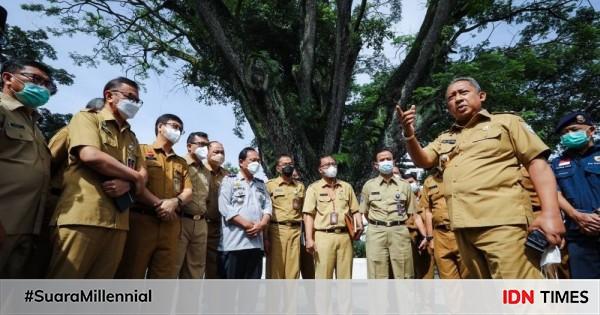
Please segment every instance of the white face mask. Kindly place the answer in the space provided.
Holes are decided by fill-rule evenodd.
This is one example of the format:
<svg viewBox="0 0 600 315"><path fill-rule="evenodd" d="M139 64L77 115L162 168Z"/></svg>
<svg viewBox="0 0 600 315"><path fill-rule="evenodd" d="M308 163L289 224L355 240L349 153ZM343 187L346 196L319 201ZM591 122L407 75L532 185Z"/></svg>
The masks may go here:
<svg viewBox="0 0 600 315"><path fill-rule="evenodd" d="M134 117L141 107L142 105L128 99L122 99L116 104L117 109L121 115L124 119L130 119L134 118Z"/></svg>
<svg viewBox="0 0 600 315"><path fill-rule="evenodd" d="M214 155L210 158L210 159L215 162L218 163L219 166L223 164L224 160L224 154L219 153Z"/></svg>
<svg viewBox="0 0 600 315"><path fill-rule="evenodd" d="M173 128L168 125L165 125L164 132L164 134L163 134L167 140L173 144L177 143L181 135L181 131Z"/></svg>
<svg viewBox="0 0 600 315"><path fill-rule="evenodd" d="M330 178L335 178L337 175L337 167L332 165L325 169L324 172L324 176Z"/></svg>
<svg viewBox="0 0 600 315"><path fill-rule="evenodd" d="M378 162L378 168L379 172L385 175L388 175L392 173L394 165L393 166L393 161L381 161L383 162Z"/></svg>
<svg viewBox="0 0 600 315"><path fill-rule="evenodd" d="M260 170L261 166L259 162L252 162L248 164L248 171L253 175L255 175Z"/></svg>
<svg viewBox="0 0 600 315"><path fill-rule="evenodd" d="M413 193L417 193L419 189L419 184L417 182L413 182L409 185L411 185L411 189Z"/></svg>
<svg viewBox="0 0 600 315"><path fill-rule="evenodd" d="M200 146L202 147L198 147L194 152L195 156L200 160L202 160L206 159L208 154L208 150L207 146Z"/></svg>

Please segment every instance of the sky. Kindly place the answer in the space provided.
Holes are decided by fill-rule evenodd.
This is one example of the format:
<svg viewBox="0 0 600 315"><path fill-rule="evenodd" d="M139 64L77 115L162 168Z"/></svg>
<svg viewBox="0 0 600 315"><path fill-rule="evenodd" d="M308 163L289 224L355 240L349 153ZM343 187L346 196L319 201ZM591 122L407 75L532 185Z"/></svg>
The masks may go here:
<svg viewBox="0 0 600 315"><path fill-rule="evenodd" d="M139 97L144 101L144 105L135 117L129 122L141 143L151 143L154 139L154 123L157 117L164 113L171 113L183 118L186 132L201 131L207 132L211 140L217 140L225 144L226 160L236 167L238 152L250 144L254 136L247 122L242 127L244 139L237 138L231 130L236 126L232 106L218 105L208 106L203 102L198 100L197 90L183 88L181 82L177 79L180 68L175 65L162 74L151 73L149 78L141 82L144 86ZM50 99L46 107L55 113L77 113L91 98L101 97L104 84L111 79L124 74L124 69L101 62L98 67L92 68L76 66L69 56L70 51L84 54L91 51L97 42L93 37L79 34L72 36L53 37L50 33L49 42L57 52L58 60L45 60L52 66L65 69L75 75L74 84L67 86L60 85L58 93ZM26 3L44 3L38 0L14 0L12 1L3 1L2 5L9 11L7 23L29 30L56 26L57 19L21 9L20 5ZM403 1L403 19L393 28L397 34L416 34L424 18L426 0ZM492 42L510 42L516 30L510 27L499 30L495 30L490 38ZM388 43L384 53L393 64L399 64L403 56ZM474 37L464 36L459 39L459 43L475 43L488 36L489 32ZM182 156L185 152L185 134L175 147L175 151ZM364 84L369 80L369 76L359 76L358 81Z"/></svg>

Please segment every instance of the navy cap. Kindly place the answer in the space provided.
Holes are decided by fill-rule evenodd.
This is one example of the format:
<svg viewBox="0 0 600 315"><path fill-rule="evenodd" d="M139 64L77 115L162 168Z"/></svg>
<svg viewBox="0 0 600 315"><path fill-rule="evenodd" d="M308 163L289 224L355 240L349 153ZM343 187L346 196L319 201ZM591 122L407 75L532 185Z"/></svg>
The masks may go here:
<svg viewBox="0 0 600 315"><path fill-rule="evenodd" d="M555 128L555 132L558 133L565 127L571 124L578 124L594 126L590 118L586 113L578 111L579 112L574 112L566 115L561 118Z"/></svg>

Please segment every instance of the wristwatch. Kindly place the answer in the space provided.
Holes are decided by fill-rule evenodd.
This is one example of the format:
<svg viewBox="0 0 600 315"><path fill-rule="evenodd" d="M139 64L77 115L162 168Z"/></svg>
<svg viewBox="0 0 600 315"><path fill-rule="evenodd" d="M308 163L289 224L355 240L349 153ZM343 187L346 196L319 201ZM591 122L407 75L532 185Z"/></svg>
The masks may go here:
<svg viewBox="0 0 600 315"><path fill-rule="evenodd" d="M178 195L176 198L178 202L178 206L181 207L183 203L183 201Z"/></svg>
<svg viewBox="0 0 600 315"><path fill-rule="evenodd" d="M428 241L432 241L434 237L432 236L427 236L424 238Z"/></svg>

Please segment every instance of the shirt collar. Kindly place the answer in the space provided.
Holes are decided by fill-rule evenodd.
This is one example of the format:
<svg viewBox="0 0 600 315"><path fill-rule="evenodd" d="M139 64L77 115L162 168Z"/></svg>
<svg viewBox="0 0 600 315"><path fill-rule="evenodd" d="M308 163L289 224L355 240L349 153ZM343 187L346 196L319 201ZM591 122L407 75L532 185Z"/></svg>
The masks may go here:
<svg viewBox="0 0 600 315"><path fill-rule="evenodd" d="M379 175L376 179L380 186L381 185L387 182L386 181L385 178L381 175ZM390 184L398 185L397 179L392 175L390 179Z"/></svg>
<svg viewBox="0 0 600 315"><path fill-rule="evenodd" d="M319 187L323 188L328 186L328 184L322 177L319 181ZM336 179L335 185L333 186L341 186L340 181Z"/></svg>
<svg viewBox="0 0 600 315"><path fill-rule="evenodd" d="M99 116L101 120L106 121L112 121L118 126L117 120L112 112L109 107L110 106L104 106L98 113ZM129 122L125 121L120 130L122 132L126 129L130 128Z"/></svg>
<svg viewBox="0 0 600 315"><path fill-rule="evenodd" d="M452 125L451 130L456 131L462 130L462 129L471 127L481 120L484 119L491 119L492 115L485 109L481 109L478 113L473 116L469 122L463 126L457 124L456 122Z"/></svg>
<svg viewBox="0 0 600 315"><path fill-rule="evenodd" d="M186 161L188 165L200 166L203 163L197 163L195 159L193 158L192 154L188 152L185 156Z"/></svg>
<svg viewBox="0 0 600 315"><path fill-rule="evenodd" d="M218 167L217 171L216 169L215 171L212 166L208 162L208 160L203 160L205 161L202 161L203 166L207 169L213 174L217 174L224 173L225 169L222 167Z"/></svg>
<svg viewBox="0 0 600 315"><path fill-rule="evenodd" d="M0 91L0 101L5 104L5 106L8 110L12 111L19 110L25 110L26 108L24 104L23 104L19 101L8 94L2 93ZM31 115L33 121L37 121L41 116L41 115L37 110L33 109Z"/></svg>
<svg viewBox="0 0 600 315"><path fill-rule="evenodd" d="M282 176L278 176L275 180L275 184L276 182L277 186L286 185L295 185L296 183L296 181L292 179L290 183L289 184L284 180Z"/></svg>
<svg viewBox="0 0 600 315"><path fill-rule="evenodd" d="M172 148L170 153L166 153L163 148L159 145L158 145L156 141L150 146L155 150L153 151L158 151L162 152L168 157L176 155L174 148Z"/></svg>

